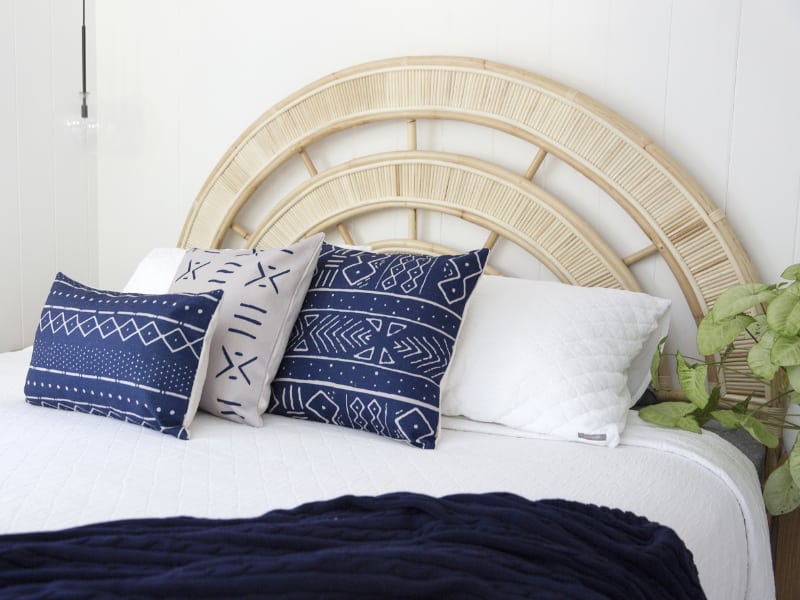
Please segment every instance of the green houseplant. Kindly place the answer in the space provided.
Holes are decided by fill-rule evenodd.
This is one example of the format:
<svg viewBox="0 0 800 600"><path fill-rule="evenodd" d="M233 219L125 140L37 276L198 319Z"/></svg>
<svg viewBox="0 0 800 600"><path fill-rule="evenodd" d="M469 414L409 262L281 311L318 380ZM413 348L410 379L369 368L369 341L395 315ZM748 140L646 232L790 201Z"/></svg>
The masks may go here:
<svg viewBox="0 0 800 600"><path fill-rule="evenodd" d="M705 356L719 356L717 362L689 361L678 351L675 355L678 382L687 400L662 402L643 408L639 415L645 420L658 424L701 433L701 426L711 419L716 419L727 429L744 429L753 437L768 447L777 447L780 441L769 428L800 429L796 423L767 409L768 406L800 405L800 263L788 267L781 275L782 281L775 284L743 284L734 286L725 291L698 325L697 348ZM711 367L732 369L728 359L741 337L749 337L754 343L747 353L745 375L769 385L772 393L764 405L751 405L749 397L729 408L720 408L722 389L719 383L709 382L709 371ZM764 488L764 497L767 510L774 515L787 513L800 506L800 437L798 437L784 463L769 475ZM653 382L657 382L656 372L663 353L663 339L652 362Z"/></svg>

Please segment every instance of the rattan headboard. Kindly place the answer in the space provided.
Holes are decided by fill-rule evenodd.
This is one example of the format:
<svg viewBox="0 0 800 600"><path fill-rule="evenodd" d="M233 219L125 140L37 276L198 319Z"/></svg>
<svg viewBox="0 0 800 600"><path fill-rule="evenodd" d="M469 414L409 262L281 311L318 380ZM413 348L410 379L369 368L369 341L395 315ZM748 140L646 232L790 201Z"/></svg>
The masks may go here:
<svg viewBox="0 0 800 600"><path fill-rule="evenodd" d="M219 247L233 231L247 247L283 245L320 230L337 230L347 243L367 243L376 249L439 253L451 251L448 245L419 239L418 210L434 210L459 217L486 229L485 246L492 247L499 238L508 239L533 255L563 281L583 285L640 289L629 266L656 252L667 262L696 320L700 318L723 290L734 283L756 280L754 268L723 214L685 170L636 128L604 106L577 91L530 72L484 60L446 57L409 57L369 63L334 73L300 90L262 115L240 136L215 167L192 206L178 244L189 247ZM547 155L562 161L594 182L626 211L652 243L625 257L618 256L592 226L532 180ZM523 174L465 155L417 149L417 122L442 119L466 122L499 130L531 143L530 165ZM396 120L407 128L406 149L367 155L320 171L312 160L313 145L336 133L359 125ZM310 176L268 213L250 227L240 218L255 190L286 162L302 160ZM353 217L389 208L407 210L407 239L354 240L347 225ZM727 375L728 395L750 394L753 383Z"/></svg>

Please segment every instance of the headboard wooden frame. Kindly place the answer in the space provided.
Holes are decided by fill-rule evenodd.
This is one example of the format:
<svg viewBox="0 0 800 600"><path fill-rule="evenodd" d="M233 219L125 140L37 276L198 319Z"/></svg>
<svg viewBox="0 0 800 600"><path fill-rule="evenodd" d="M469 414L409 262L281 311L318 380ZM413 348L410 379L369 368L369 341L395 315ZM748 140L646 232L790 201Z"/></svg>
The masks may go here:
<svg viewBox="0 0 800 600"><path fill-rule="evenodd" d="M507 238L533 255L564 282L640 290L628 266L659 252L673 273L695 319L699 321L722 291L734 283L758 280L750 260L722 212L684 169L635 127L603 105L570 88L530 72L480 59L444 57L406 57L368 63L337 72L305 87L263 114L236 140L211 173L191 207L178 244L187 247L219 247L232 230L249 247L286 244L318 231L336 228L347 242L365 243L378 250L444 253L450 247L418 239L417 210L424 209L453 215L486 228L486 246L492 247L499 238ZM625 210L652 243L627 257L619 257L588 223L532 180L546 156L556 157L595 183ZM417 121L433 119L455 120L485 126L523 139L537 147L524 174L514 172L472 157L417 149ZM368 155L319 172L308 150L315 143L347 128L390 120L406 121L408 148L396 152ZM285 162L301 158L310 177L280 202L256 227L248 229L236 219L257 188ZM408 238L387 240L353 240L347 225L351 218L387 208L408 210ZM764 387L730 372L725 373L727 397L764 396ZM745 361L745 347L733 361Z"/></svg>

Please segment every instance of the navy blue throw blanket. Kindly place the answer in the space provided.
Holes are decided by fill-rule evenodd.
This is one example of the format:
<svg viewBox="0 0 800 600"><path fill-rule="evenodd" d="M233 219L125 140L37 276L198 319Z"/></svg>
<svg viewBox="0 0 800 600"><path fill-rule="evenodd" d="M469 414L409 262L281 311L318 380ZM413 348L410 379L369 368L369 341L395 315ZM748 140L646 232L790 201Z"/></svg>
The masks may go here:
<svg viewBox="0 0 800 600"><path fill-rule="evenodd" d="M509 493L461 494L438 499L413 493L395 493L377 497L347 497L306 504L292 510L276 510L254 519L217 520L190 518L145 519L110 522L60 531L0 536L0 598L46 597L149 597L232 598L255 597L302 598L533 598L678 600L704 598L690 552L671 529L622 511L560 500L530 501Z"/></svg>

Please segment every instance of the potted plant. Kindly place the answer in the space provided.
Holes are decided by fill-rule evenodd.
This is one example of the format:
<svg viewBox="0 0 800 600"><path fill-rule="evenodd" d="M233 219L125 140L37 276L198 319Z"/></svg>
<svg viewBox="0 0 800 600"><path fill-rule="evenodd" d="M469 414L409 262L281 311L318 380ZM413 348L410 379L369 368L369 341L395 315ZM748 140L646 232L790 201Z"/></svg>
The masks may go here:
<svg viewBox="0 0 800 600"><path fill-rule="evenodd" d="M736 285L725 291L698 325L697 348L705 356L720 356L716 362L694 360L690 362L678 351L675 355L678 382L688 401L663 402L640 409L641 418L654 423L701 433L701 425L714 418L728 429L744 429L754 438L768 447L775 448L781 441L769 428L800 429L791 419L792 415L766 410L771 406L800 405L800 263L787 268L781 275L783 281L771 285L754 283ZM765 403L760 405L751 404L749 397L729 408L720 408L722 385L709 380L709 368L732 369L729 359L739 339L751 338L752 347L748 350L745 375L769 385L772 393ZM785 514L800 506L800 436L789 452L788 459L768 476L764 489L766 509L773 515ZM662 339L652 363L653 383L657 382L656 373L662 357L664 344Z"/></svg>

